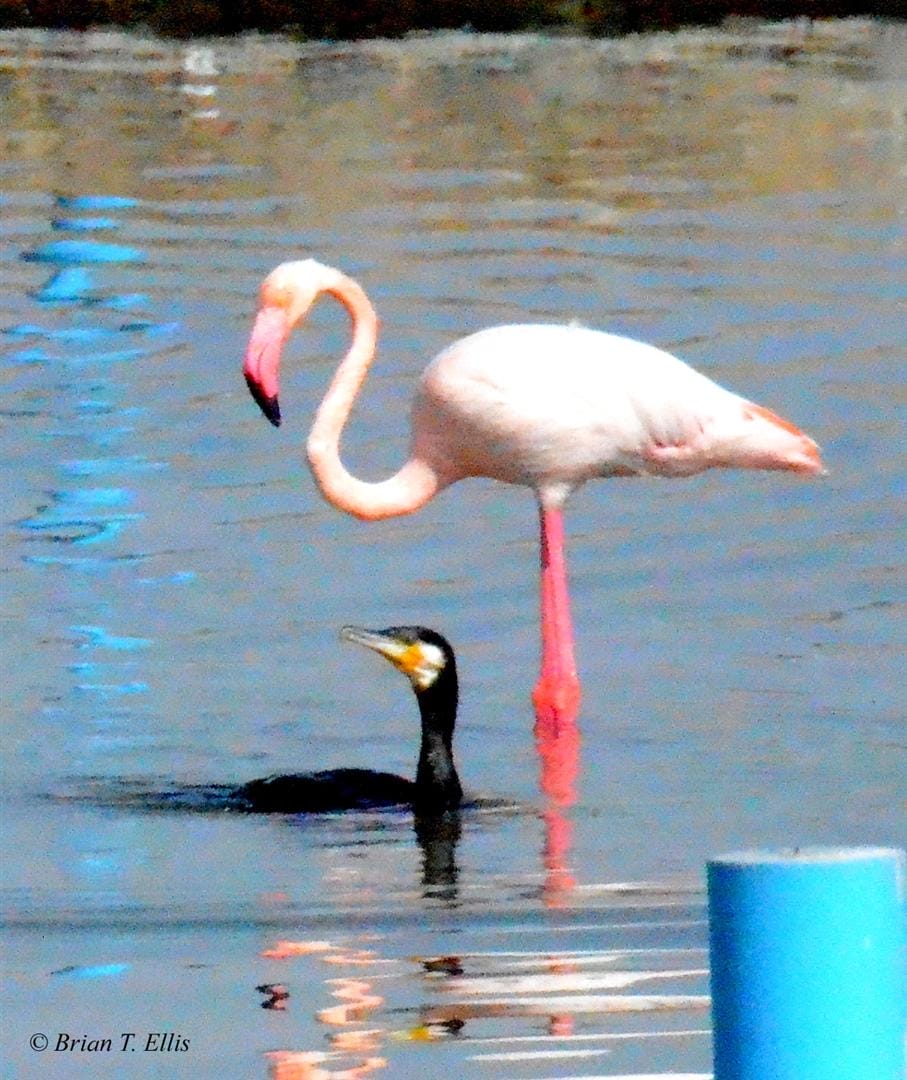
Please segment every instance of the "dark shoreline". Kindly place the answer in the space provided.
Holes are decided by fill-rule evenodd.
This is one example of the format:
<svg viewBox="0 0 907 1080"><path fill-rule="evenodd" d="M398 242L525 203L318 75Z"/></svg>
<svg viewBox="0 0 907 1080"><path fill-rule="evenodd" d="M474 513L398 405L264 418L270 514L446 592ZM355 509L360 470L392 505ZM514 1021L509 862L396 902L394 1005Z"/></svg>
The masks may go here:
<svg viewBox="0 0 907 1080"><path fill-rule="evenodd" d="M675 0L435 0L347 0L346 4L331 0L91 0L0 0L0 28L86 29L99 26L149 29L161 35L181 38L237 34L247 31L286 32L305 40L345 40L381 37L399 38L411 32L467 28L480 32L556 30L600 36L671 30L684 26L711 26L733 18L771 19L867 17L889 19L907 19L907 0Z"/></svg>

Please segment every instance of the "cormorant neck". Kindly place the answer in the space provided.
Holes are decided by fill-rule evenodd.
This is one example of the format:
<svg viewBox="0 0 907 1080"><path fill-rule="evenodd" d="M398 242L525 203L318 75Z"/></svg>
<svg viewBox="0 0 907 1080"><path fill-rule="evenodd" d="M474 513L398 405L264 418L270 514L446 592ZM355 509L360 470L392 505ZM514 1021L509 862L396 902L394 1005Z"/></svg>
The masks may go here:
<svg viewBox="0 0 907 1080"><path fill-rule="evenodd" d="M455 668L449 666L442 671L433 685L417 694L421 716L421 745L415 783L416 787L415 806L420 813L440 812L459 805L462 798L462 789L453 759L452 744L458 701L458 688Z"/></svg>

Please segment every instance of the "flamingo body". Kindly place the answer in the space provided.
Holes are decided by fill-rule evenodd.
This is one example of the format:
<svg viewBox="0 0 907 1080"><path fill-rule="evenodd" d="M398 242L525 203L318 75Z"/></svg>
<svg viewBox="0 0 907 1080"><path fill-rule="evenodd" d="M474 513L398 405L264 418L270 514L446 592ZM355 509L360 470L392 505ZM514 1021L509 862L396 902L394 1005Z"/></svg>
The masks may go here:
<svg viewBox="0 0 907 1080"><path fill-rule="evenodd" d="M306 446L311 470L324 496L336 507L370 520L414 512L449 484L470 476L484 477L532 488L540 506L542 670L533 695L539 718L575 715L579 700L564 558L562 508L568 494L590 478L633 475L688 476L716 466L818 473L823 470L816 443L792 424L764 408L726 390L666 352L631 339L575 325L507 325L480 331L449 345L424 370L413 402L410 458L395 475L379 483L362 482L347 471L338 456L342 431L376 350L377 317L361 286L340 272L312 260L279 265L265 281L244 364L247 385L269 419L279 425L278 374L282 349L291 331L323 292L345 305L352 322L352 341L317 412Z"/></svg>
<svg viewBox="0 0 907 1080"><path fill-rule="evenodd" d="M591 478L627 475L687 476L717 465L817 472L816 444L783 420L724 389L665 351L627 338L579 326L515 325L490 328L457 341L432 361L422 375L413 409L412 455L430 463L447 483L466 476L481 476L534 488L545 506L561 505L570 492Z"/></svg>

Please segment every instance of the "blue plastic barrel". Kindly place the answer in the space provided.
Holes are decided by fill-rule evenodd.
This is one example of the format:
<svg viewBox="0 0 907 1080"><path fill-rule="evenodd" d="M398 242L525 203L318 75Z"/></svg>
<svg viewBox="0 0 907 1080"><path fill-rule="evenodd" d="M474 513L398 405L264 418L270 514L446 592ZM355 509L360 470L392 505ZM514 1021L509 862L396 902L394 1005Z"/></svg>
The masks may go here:
<svg viewBox="0 0 907 1080"><path fill-rule="evenodd" d="M880 848L808 848L777 852L744 852L719 857L708 863L711 973L715 1080L905 1080L905 858L901 850Z"/></svg>

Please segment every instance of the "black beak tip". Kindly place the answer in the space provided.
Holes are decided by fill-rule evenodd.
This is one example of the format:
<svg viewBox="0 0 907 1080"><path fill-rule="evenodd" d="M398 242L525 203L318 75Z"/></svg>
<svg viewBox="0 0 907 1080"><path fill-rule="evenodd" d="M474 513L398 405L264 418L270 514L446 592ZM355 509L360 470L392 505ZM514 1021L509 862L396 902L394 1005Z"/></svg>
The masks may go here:
<svg viewBox="0 0 907 1080"><path fill-rule="evenodd" d="M247 375L246 380L251 395L265 416L273 426L277 427L281 426L281 416L278 397L265 395L258 384L252 378Z"/></svg>

